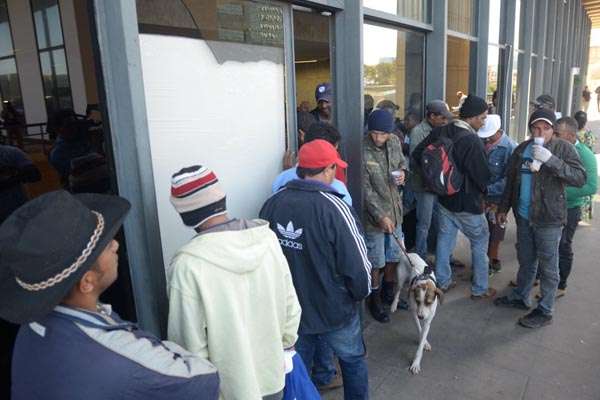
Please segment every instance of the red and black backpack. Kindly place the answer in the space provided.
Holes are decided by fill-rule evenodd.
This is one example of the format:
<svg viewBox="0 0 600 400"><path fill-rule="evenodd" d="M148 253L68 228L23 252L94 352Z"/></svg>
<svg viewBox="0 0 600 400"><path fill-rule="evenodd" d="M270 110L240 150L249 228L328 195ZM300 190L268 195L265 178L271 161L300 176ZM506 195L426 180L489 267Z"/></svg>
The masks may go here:
<svg viewBox="0 0 600 400"><path fill-rule="evenodd" d="M458 168L453 153L454 144L468 133L462 132L457 134L454 139L442 134L431 143L424 148L421 159L421 171L424 185L428 190L441 196L449 196L458 192L463 185L465 179L463 174Z"/></svg>

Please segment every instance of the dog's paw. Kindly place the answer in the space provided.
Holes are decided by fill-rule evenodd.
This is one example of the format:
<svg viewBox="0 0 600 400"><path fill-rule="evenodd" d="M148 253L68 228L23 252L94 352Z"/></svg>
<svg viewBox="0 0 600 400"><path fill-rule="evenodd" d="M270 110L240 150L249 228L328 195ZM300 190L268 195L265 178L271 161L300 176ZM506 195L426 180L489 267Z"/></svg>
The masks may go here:
<svg viewBox="0 0 600 400"><path fill-rule="evenodd" d="M409 367L410 372L413 374L419 374L421 370L420 364L414 363Z"/></svg>
<svg viewBox="0 0 600 400"><path fill-rule="evenodd" d="M394 313L397 309L398 302L394 300L395 301L391 304L390 309L390 313Z"/></svg>
<svg viewBox="0 0 600 400"><path fill-rule="evenodd" d="M429 342L426 341L424 345L424 350L427 351L431 351L432 349L432 348Z"/></svg>

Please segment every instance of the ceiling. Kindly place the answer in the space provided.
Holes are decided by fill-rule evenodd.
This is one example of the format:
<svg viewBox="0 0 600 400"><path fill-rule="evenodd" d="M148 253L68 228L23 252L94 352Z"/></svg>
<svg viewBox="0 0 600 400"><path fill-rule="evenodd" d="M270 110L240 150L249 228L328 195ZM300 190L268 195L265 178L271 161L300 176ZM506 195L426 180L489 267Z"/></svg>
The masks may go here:
<svg viewBox="0 0 600 400"><path fill-rule="evenodd" d="M600 0L583 0L583 4L592 22L592 28L600 28Z"/></svg>

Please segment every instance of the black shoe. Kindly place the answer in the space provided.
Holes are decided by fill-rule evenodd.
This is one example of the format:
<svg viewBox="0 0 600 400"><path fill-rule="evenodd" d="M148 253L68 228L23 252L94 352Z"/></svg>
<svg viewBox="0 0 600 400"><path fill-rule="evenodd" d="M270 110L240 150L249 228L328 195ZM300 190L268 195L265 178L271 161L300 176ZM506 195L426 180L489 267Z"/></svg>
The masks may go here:
<svg viewBox="0 0 600 400"><path fill-rule="evenodd" d="M537 308L531 312L524 316L519 319L518 322L521 326L528 328L532 328L533 329L542 327L551 324L553 319L552 315L545 314Z"/></svg>
<svg viewBox="0 0 600 400"><path fill-rule="evenodd" d="M491 259L490 262L489 267L490 271L496 272L500 272L502 268L502 266L500 260L495 259Z"/></svg>
<svg viewBox="0 0 600 400"><path fill-rule="evenodd" d="M368 307L371 314L373 318L377 321L381 323L387 323L391 321L388 314L383 307L380 296L380 290L375 290L377 291L373 291L369 297L369 302Z"/></svg>
<svg viewBox="0 0 600 400"><path fill-rule="evenodd" d="M388 304L386 305L391 305L394 299L394 294L395 282L388 282L384 281L382 285L381 295L383 303Z"/></svg>
<svg viewBox="0 0 600 400"><path fill-rule="evenodd" d="M522 300L518 299L511 299L510 300L508 296L501 296L503 297L496 298L494 301L494 305L502 307L513 308L525 310L529 310L529 308Z"/></svg>

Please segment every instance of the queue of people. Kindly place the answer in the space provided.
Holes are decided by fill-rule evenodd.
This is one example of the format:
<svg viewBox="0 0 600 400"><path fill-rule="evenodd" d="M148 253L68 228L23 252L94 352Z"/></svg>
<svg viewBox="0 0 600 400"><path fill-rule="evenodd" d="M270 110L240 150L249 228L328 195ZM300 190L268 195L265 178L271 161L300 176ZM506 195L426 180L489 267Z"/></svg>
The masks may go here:
<svg viewBox="0 0 600 400"><path fill-rule="evenodd" d="M102 194L73 194L63 190L44 194L14 210L0 227L0 243L4 243L0 265L0 317L21 325L14 349L12 398L17 399L107 399L319 399L318 391L343 386L345 399L369 399L369 384L361 305L366 300L370 314L378 324L391 321L386 305L391 303L396 287L394 266L403 259L407 235L414 235L414 250L435 269L438 288L446 292L456 287L450 263L460 230L470 242L472 279L470 297L474 302L495 298L494 305L530 311L517 321L524 327L539 328L552 322L555 298L566 295L567 281L573 266L573 240L585 199L597 191L597 165L592 151L580 141L578 120L568 117L557 120L553 110L540 105L531 113L528 125L531 137L518 145L502 130L500 116L488 113L489 104L474 94L463 97L456 120L444 101L434 100L426 105L424 119L400 136L394 107L376 107L367 114L363 147L363 220L357 213L345 183L346 164L338 149L342 134L330 122L332 106L331 85L324 83L316 87L317 108L310 113L302 111L298 157L274 180L272 195L264 202L257 219L235 218L227 209L227 195L219 183L218 174L203 165L185 166L171 176L170 201L184 223L196 235L176 252L167 271L169 304L168 341L163 341L123 319L98 297L117 279L118 243L113 239L131 207L124 198ZM515 217L519 266L515 286L507 296L497 297L489 277L503 268L499 253L511 208ZM414 193L417 220L414 233L403 229L403 193ZM533 311L532 293L537 278L540 282L540 295Z"/></svg>

